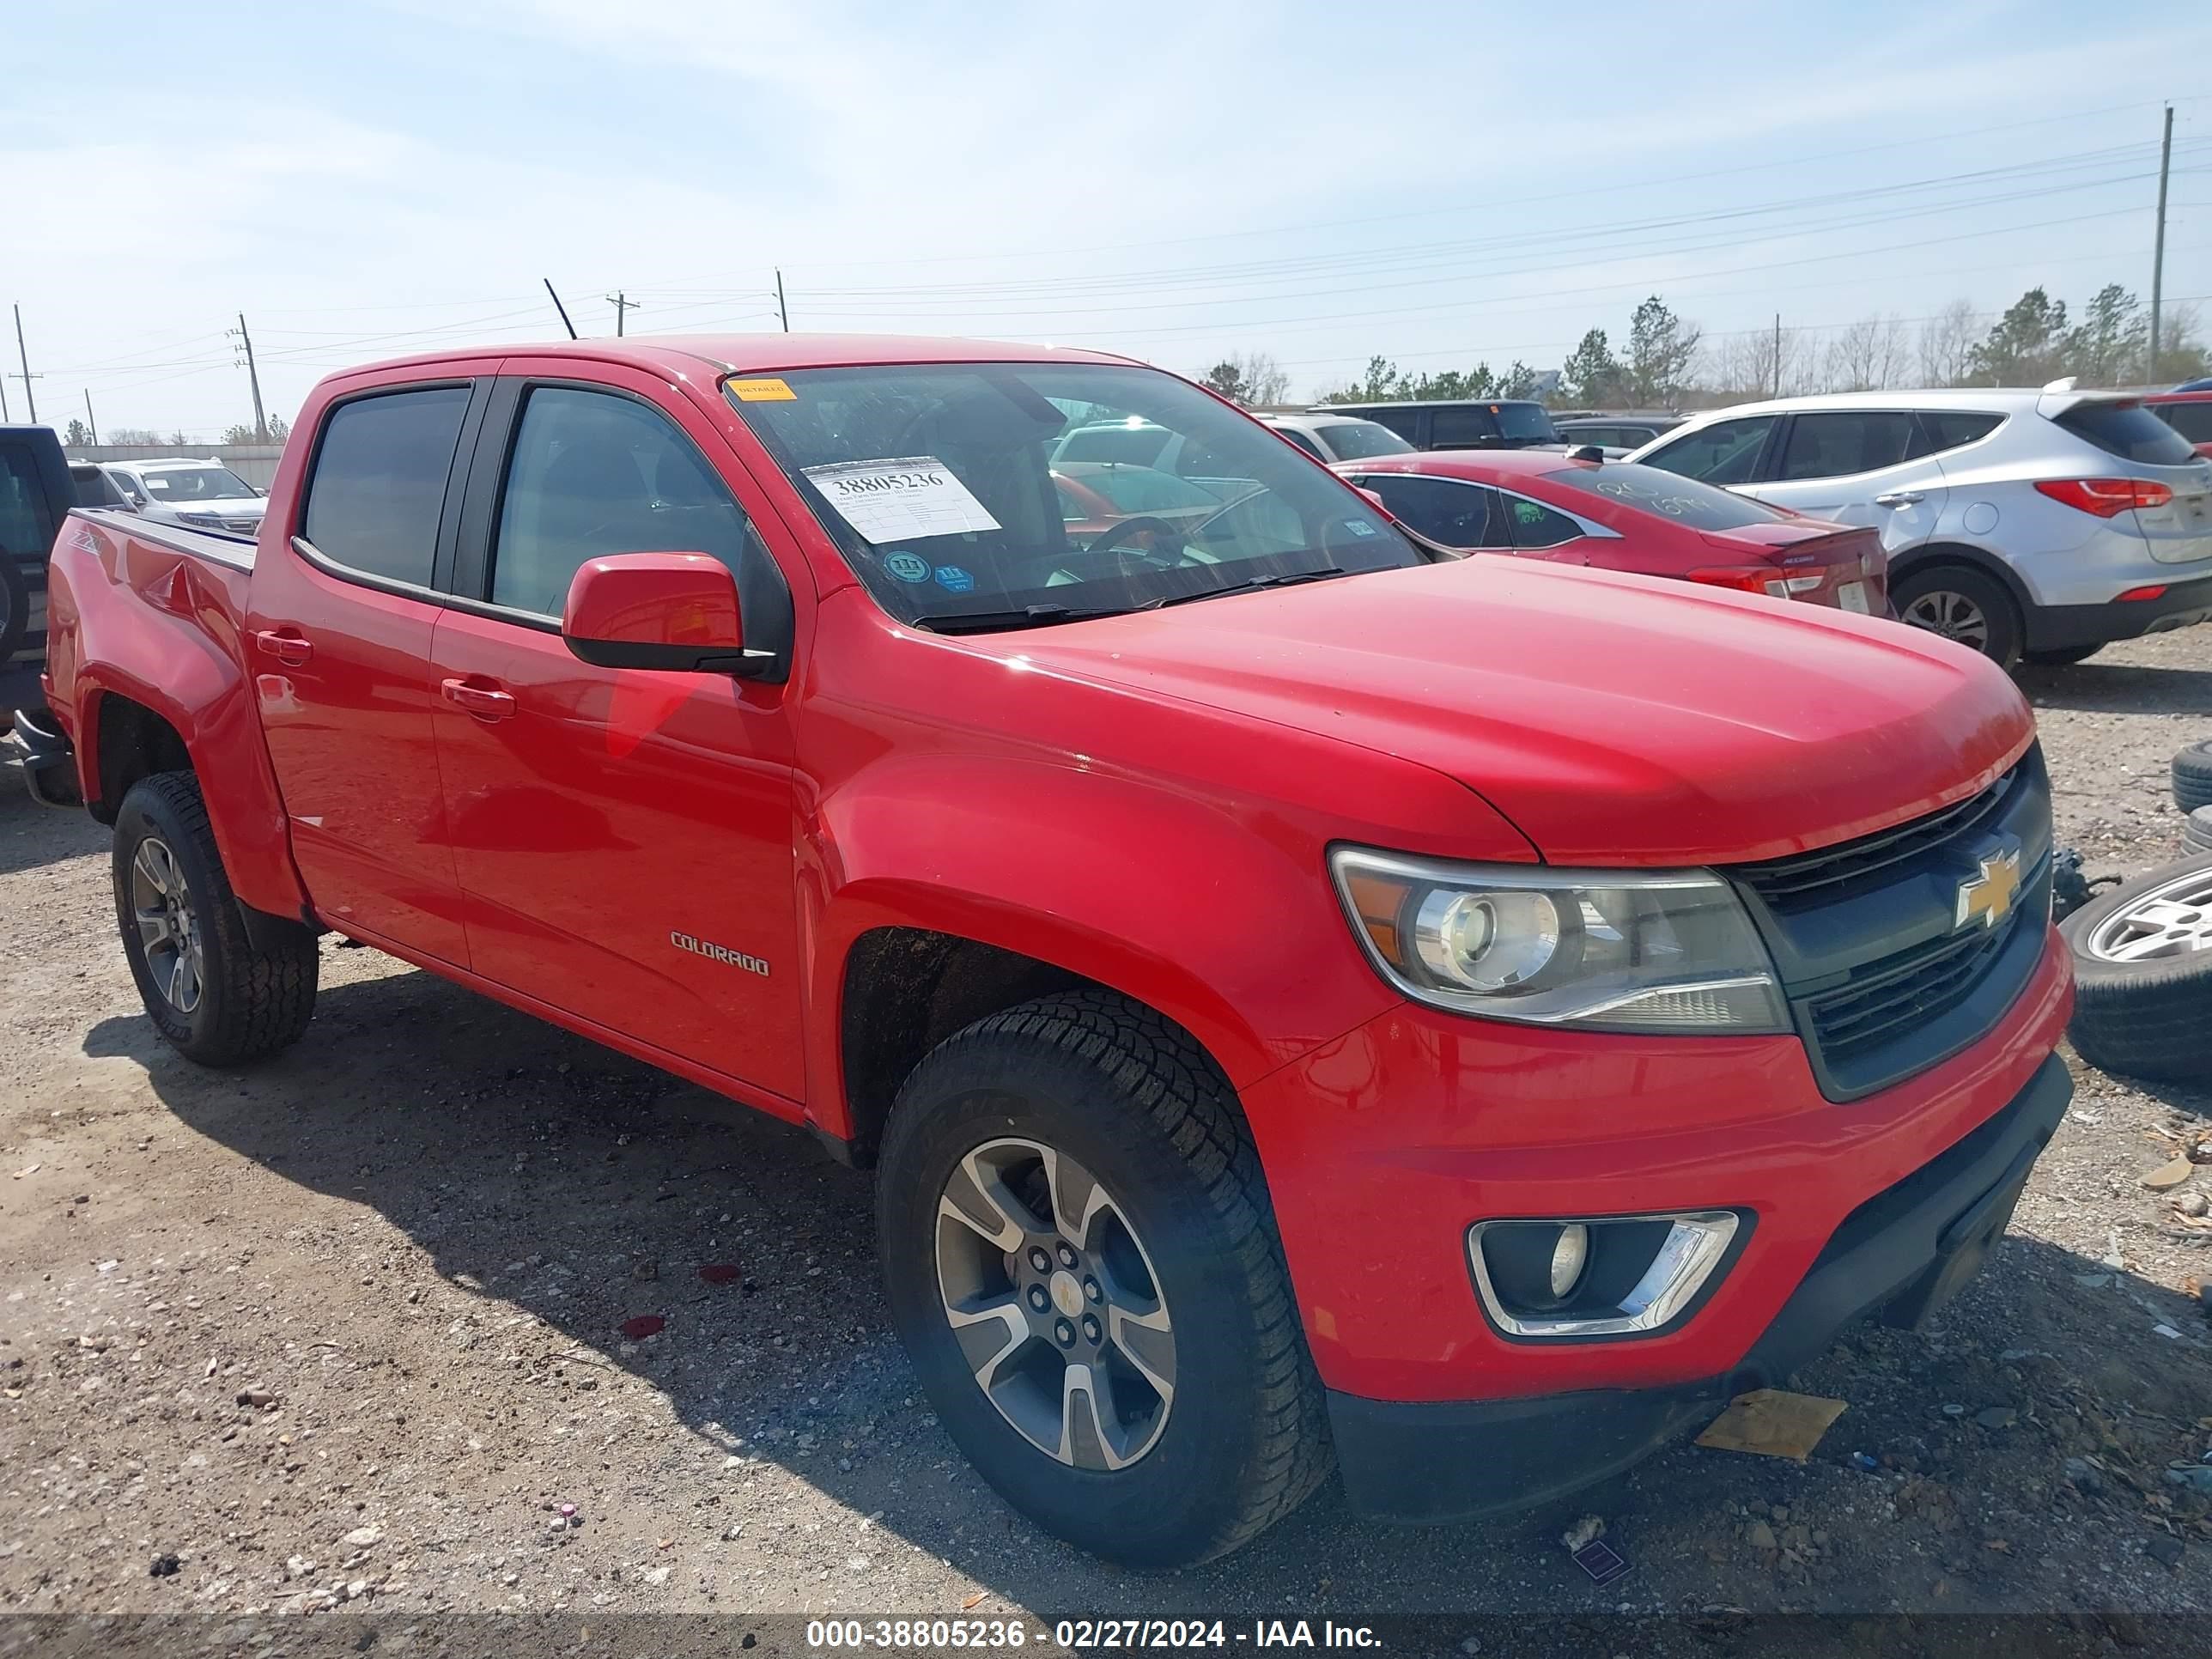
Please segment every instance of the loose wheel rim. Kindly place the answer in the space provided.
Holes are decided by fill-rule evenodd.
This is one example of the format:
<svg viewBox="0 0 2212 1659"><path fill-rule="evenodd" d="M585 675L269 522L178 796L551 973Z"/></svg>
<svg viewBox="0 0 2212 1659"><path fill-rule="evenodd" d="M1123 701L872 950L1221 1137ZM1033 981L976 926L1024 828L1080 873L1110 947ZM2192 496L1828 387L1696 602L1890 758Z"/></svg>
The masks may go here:
<svg viewBox="0 0 2212 1659"><path fill-rule="evenodd" d="M1986 650L1990 635L1989 620L1981 607L1966 595L1953 590L1936 589L1916 597L1905 607L1903 619L1912 624L1979 650Z"/></svg>
<svg viewBox="0 0 2212 1659"><path fill-rule="evenodd" d="M2087 945L2088 954L2096 959L2122 964L2183 958L2212 951L2212 870L2199 869L2183 873L2143 894L2092 930Z"/></svg>
<svg viewBox="0 0 2212 1659"><path fill-rule="evenodd" d="M1151 1259L1122 1208L1087 1170L1066 1154L1034 1139L1004 1137L967 1152L945 1182L937 1209L935 1251L942 1310L977 1385L1005 1419L1034 1446L1065 1466L1114 1472L1135 1463L1156 1448L1173 1404L1176 1375L1174 1327Z"/></svg>
<svg viewBox="0 0 2212 1659"><path fill-rule="evenodd" d="M190 890L173 851L160 837L148 836L140 842L131 864L131 902L145 963L157 994L178 1015L189 1016L198 1008L204 991L204 946Z"/></svg>

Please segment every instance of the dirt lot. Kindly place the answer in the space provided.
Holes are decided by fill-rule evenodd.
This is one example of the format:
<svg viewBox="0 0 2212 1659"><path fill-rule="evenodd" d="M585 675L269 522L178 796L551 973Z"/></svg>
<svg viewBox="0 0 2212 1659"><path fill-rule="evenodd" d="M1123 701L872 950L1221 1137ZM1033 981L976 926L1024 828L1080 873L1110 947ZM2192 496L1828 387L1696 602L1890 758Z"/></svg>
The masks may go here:
<svg viewBox="0 0 2212 1659"><path fill-rule="evenodd" d="M2001 1249L1933 1338L1856 1334L1798 1382L1850 1404L1807 1466L1686 1447L1589 1498L1635 1571L1601 1590L1583 1579L1552 1534L1522 1522L1405 1531L1355 1522L1332 1487L1242 1556L1162 1582L1103 1567L1036 1534L980 1486L923 1407L888 1325L873 1264L867 1178L830 1165L805 1139L372 952L325 941L322 1003L307 1040L270 1066L237 1076L196 1071L154 1041L114 943L104 834L86 819L35 809L7 778L0 797L0 930L13 986L0 1081L0 1610L574 1609L935 1614L1432 1613L1543 1620L1602 1610L2212 1610L2212 1495L2165 1479L2212 1443L2212 1330L2192 1292L2212 1254L2140 1180L2212 1113L2212 1091L2133 1087L2077 1066L2079 1097ZM2060 839L2087 852L2092 871L2137 871L2173 856L2179 833L2164 772L2173 749L2212 730L2212 628L2133 645L2031 681L2057 785ZM617 1328L636 1315L665 1316L663 1334L629 1343Z"/></svg>

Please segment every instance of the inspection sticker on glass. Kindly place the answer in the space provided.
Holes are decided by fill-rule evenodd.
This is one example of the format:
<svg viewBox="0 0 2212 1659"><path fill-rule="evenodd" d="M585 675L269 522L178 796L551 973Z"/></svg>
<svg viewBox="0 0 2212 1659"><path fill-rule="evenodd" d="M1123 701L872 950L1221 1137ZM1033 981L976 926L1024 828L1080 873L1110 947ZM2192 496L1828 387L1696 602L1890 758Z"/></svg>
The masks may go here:
<svg viewBox="0 0 2212 1659"><path fill-rule="evenodd" d="M936 458L925 456L839 463L805 468L805 475L858 533L874 544L1000 528L1000 524L948 468Z"/></svg>

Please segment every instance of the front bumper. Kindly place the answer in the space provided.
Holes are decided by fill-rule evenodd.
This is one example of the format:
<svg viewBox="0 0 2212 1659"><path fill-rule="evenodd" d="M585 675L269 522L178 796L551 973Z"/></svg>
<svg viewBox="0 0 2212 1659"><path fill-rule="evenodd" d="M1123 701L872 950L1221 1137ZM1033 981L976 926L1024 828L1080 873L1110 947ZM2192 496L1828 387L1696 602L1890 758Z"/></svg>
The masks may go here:
<svg viewBox="0 0 2212 1659"><path fill-rule="evenodd" d="M2025 612L2025 647L2032 651L2058 650L2119 641L2212 620L2212 575L2168 583L2165 592L2154 600L2033 606ZM2145 578L2143 586L2155 585L2175 567L2163 566Z"/></svg>
<svg viewBox="0 0 2212 1659"><path fill-rule="evenodd" d="M1926 1165L1861 1204L1835 1232L1768 1328L1739 1364L1724 1372L1690 1382L1647 1389L1581 1390L1541 1397L1438 1403L1382 1402L1332 1390L1328 1397L1336 1452L1349 1498L1358 1510L1386 1519L1442 1522L1547 1502L1625 1469L1711 1418L1736 1393L1778 1382L1827 1348L1845 1327L1879 1308L1889 1322L1914 1326L1974 1275L1987 1249L2001 1237L2034 1161L2063 1116L2072 1091L2065 1066L2052 1055L2008 1105Z"/></svg>

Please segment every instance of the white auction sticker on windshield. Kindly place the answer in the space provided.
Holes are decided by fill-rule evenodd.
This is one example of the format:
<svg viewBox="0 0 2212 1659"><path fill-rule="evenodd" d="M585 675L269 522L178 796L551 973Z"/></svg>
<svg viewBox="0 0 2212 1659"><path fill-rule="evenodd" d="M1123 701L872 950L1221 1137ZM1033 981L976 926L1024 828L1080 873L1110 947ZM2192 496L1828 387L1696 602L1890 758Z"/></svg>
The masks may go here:
<svg viewBox="0 0 2212 1659"><path fill-rule="evenodd" d="M959 479L937 458L924 456L830 464L804 469L806 476L859 534L875 545L964 532L996 531L1001 526Z"/></svg>

